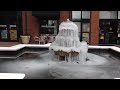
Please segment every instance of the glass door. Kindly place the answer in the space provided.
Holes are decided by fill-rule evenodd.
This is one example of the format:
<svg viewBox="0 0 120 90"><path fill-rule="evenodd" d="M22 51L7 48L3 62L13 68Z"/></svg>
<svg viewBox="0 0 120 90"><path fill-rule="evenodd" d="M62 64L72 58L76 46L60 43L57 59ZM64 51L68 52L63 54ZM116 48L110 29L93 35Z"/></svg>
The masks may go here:
<svg viewBox="0 0 120 90"><path fill-rule="evenodd" d="M41 21L40 28L41 26L40 31L40 37L43 38L44 37L45 44L46 43L52 43L55 39L56 34L57 36L58 30L58 20L39 20Z"/></svg>
<svg viewBox="0 0 120 90"><path fill-rule="evenodd" d="M99 38L99 43L102 44L117 44L117 32L118 26L116 25L118 25L116 20L102 20L100 21L100 25Z"/></svg>
<svg viewBox="0 0 120 90"><path fill-rule="evenodd" d="M5 15L1 13L0 16L0 41L17 41L18 39L18 30L17 26L18 26L17 22L18 22L17 18L17 14L13 15L9 14L11 13L9 11L7 15L5 13Z"/></svg>
<svg viewBox="0 0 120 90"><path fill-rule="evenodd" d="M8 17L4 16L0 16L0 41L8 41L9 39L9 29L8 31L9 27L8 24L9 20L8 22Z"/></svg>
<svg viewBox="0 0 120 90"><path fill-rule="evenodd" d="M41 20L41 27L40 34L48 34L57 35L58 32L57 29L58 24L57 26L57 20Z"/></svg>

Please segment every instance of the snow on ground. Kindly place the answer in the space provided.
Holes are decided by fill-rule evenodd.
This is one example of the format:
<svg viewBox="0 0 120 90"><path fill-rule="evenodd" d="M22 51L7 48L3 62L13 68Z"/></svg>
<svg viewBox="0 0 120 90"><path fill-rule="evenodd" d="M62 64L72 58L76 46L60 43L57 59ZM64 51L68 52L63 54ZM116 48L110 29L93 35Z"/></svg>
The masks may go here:
<svg viewBox="0 0 120 90"><path fill-rule="evenodd" d="M25 74L17 73L0 73L0 79L23 79L25 76Z"/></svg>

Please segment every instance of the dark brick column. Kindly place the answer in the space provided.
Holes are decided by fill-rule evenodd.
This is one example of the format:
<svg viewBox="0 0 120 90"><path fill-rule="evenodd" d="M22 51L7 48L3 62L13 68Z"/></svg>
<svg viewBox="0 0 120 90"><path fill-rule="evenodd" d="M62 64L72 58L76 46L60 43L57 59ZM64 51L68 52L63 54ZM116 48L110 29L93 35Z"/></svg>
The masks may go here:
<svg viewBox="0 0 120 90"><path fill-rule="evenodd" d="M67 20L68 19L70 19L70 11L60 11L60 23Z"/></svg>
<svg viewBox="0 0 120 90"><path fill-rule="evenodd" d="M37 17L33 16L32 15L32 11L27 11L27 28L28 30L27 31L30 36L31 36L30 43L34 43L34 36L39 36L39 32L40 26L39 28L40 24L39 26L39 21ZM22 19L23 23L22 21L23 29L23 34L25 34L26 25L25 18L25 11L22 11Z"/></svg>
<svg viewBox="0 0 120 90"><path fill-rule="evenodd" d="M90 22L91 26L90 24L91 29L90 38L90 45L98 45L99 43L99 11L91 11L91 18Z"/></svg>

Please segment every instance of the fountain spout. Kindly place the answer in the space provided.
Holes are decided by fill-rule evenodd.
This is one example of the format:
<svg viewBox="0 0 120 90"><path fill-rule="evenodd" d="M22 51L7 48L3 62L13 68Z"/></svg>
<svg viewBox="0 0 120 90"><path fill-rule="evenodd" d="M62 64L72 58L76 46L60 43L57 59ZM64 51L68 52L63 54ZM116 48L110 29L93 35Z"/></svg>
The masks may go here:
<svg viewBox="0 0 120 90"><path fill-rule="evenodd" d="M67 22L71 20L67 19Z"/></svg>

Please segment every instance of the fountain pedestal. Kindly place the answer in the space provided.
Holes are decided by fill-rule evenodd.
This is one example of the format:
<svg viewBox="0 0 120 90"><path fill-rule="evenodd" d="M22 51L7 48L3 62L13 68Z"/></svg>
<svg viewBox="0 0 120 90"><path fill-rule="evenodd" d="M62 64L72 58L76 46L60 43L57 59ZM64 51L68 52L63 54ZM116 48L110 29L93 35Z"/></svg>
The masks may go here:
<svg viewBox="0 0 120 90"><path fill-rule="evenodd" d="M76 57L80 54L77 52L72 52L74 51L69 52L59 51L54 51L55 53L55 55L59 56L59 60L65 60L66 57L66 61L69 57L72 58Z"/></svg>

